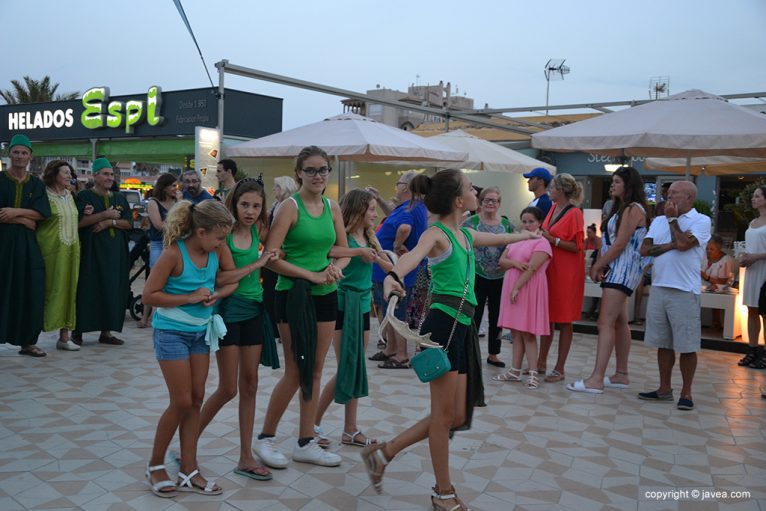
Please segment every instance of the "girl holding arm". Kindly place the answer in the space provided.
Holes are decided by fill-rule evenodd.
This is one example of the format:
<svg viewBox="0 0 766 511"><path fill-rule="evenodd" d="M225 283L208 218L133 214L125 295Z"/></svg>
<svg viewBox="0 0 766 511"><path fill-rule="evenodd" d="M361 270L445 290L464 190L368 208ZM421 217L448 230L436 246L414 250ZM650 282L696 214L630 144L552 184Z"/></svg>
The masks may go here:
<svg viewBox="0 0 766 511"><path fill-rule="evenodd" d="M345 406L345 419L341 442L346 445L363 446L377 442L373 439L366 437L358 427L357 420L358 398L368 396L365 353L369 338L372 282L372 262L376 263L386 272L394 268L380 247L373 229L377 221L376 200L371 192L356 189L349 192L341 201L341 208L347 231L349 249L331 249L330 256L345 255L352 256L344 270L344 277L338 284L338 311L333 345L338 363L338 372L326 385L321 395L316 419L317 431L322 431L319 427L322 417L333 400Z"/></svg>
<svg viewBox="0 0 766 511"><path fill-rule="evenodd" d="M170 404L160 418L146 475L153 493L160 497L174 497L179 490L207 495L219 495L223 490L213 482L203 478L199 471L196 458L200 413L208 371L210 348L217 349L218 340L222 335L220 317L213 315L213 306L218 299L232 293L237 284L215 288L215 281L225 240L233 222L232 216L223 205L215 201L204 201L197 205L183 201L172 208L166 220L164 241L165 248L146 282L143 295L144 302L156 308L152 323L154 330L154 349L169 392ZM181 461L177 484L169 480L164 464L166 451L176 429L180 429Z"/></svg>
<svg viewBox="0 0 766 511"><path fill-rule="evenodd" d="M234 473L257 480L268 480L272 478L271 471L257 462L252 453L252 441L259 367L263 352L276 354L276 347L269 320L263 305L263 290L260 280L260 268L277 256L274 252L265 251L259 256L260 241L268 232L265 208L265 195L262 185L254 178L247 178L238 182L227 195L225 203L235 220L234 228L227 237L222 252L220 271L217 280L218 285L238 284L236 291L220 303L220 312L226 325L227 333L220 343L221 349L215 353L219 371L219 386L201 408L200 435L224 405L235 398L239 389L239 408L240 458Z"/></svg>
<svg viewBox="0 0 766 511"><path fill-rule="evenodd" d="M310 146L303 149L296 158L295 177L300 189L278 206L266 244L267 251L284 250L284 259L271 261L268 266L278 274L275 301L276 318L284 350L285 372L273 390L262 429L254 446L255 452L268 467L285 468L289 462L277 446L274 439L279 422L294 394L300 388L300 418L298 439L293 451L293 460L325 466L339 466L342 459L336 454L323 451L314 437L314 423L316 416L324 360L332 340L337 314L337 280L343 277L342 271L329 261L329 252L335 246L347 248L346 236L340 206L323 195L331 169L328 155L319 147Z"/></svg>
<svg viewBox="0 0 766 511"><path fill-rule="evenodd" d="M484 398L481 383L481 363L478 357L478 338L472 325L473 309L477 303L473 287L475 273L473 247L506 244L536 237L528 231L516 234L491 234L460 227L464 213L477 209L476 195L468 177L458 170L443 170L432 177L417 175L409 185L414 196L422 199L429 211L438 216L438 221L423 234L415 247L401 257L384 281L384 295L387 300L391 293L403 294L402 276L413 270L427 256L432 269L432 298L430 308L421 328L421 333L431 333L431 339L448 348L447 353L451 367L450 371L429 383L431 402L429 415L387 442L369 445L362 450L362 457L376 492L381 493L383 473L387 464L403 449L427 438L436 480L431 499L433 508L437 510L468 509L457 496L451 482L449 471L449 431L470 423L473 406Z"/></svg>

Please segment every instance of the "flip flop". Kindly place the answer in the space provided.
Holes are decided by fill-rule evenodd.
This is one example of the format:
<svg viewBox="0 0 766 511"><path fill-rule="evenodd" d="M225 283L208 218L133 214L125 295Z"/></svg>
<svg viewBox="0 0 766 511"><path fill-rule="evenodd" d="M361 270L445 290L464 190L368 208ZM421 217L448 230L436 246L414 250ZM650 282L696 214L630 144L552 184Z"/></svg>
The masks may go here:
<svg viewBox="0 0 766 511"><path fill-rule="evenodd" d="M603 380L604 387L607 388L623 389L627 389L629 388L629 384L617 383L613 383L608 376L605 376Z"/></svg>
<svg viewBox="0 0 766 511"><path fill-rule="evenodd" d="M563 373L561 373L554 369L548 375L544 377L544 382L549 383L553 383L558 382L564 380L565 376Z"/></svg>
<svg viewBox="0 0 766 511"><path fill-rule="evenodd" d="M585 393L592 394L603 394L603 389L590 388L585 386L584 380L581 379L566 385L567 390L575 392Z"/></svg>
<svg viewBox="0 0 766 511"><path fill-rule="evenodd" d="M24 348L17 352L21 355L24 355L33 357L38 358L47 356L47 353L35 346L31 346L30 348Z"/></svg>
<svg viewBox="0 0 766 511"><path fill-rule="evenodd" d="M253 467L246 467L242 468L238 467L234 470L234 473L249 478L260 481L267 481L272 479L273 477L272 473L266 467L262 466L257 466Z"/></svg>

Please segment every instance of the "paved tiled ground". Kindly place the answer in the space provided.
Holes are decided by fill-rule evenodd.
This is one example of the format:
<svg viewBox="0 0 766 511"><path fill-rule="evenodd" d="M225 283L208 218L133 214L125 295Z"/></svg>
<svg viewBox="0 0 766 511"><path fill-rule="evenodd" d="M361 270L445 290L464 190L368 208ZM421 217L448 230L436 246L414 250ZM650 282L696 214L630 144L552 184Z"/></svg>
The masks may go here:
<svg viewBox="0 0 766 511"><path fill-rule="evenodd" d="M733 509L766 511L766 401L760 398L759 387L766 384L766 372L737 368L735 355L708 351L701 354L695 389L696 411L680 412L671 404L637 401L635 392L656 387L655 353L636 341L631 356L632 389L595 396L570 393L560 384L543 384L533 392L519 385L489 380L500 369L485 369L488 408L479 409L472 431L459 433L451 445L452 474L462 498L475 509L492 510L689 509ZM216 478L225 491L221 498L185 494L174 499L157 499L146 488L143 477L158 416L166 405L165 388L151 349L150 330L139 330L128 320L123 337L128 341L122 348L97 345L95 334L86 335L86 345L77 353L55 351L53 334L45 334L40 343L50 354L44 359L21 357L7 345L0 346L0 509L173 510L336 510L427 509L433 478L425 442L402 454L387 470L383 495L377 496L369 485L357 448L333 446L344 459L340 468L323 468L295 463L264 484L232 474L238 456L237 405L229 403L202 438L199 458L205 474ZM409 370L380 370L369 361L371 399L362 400L359 426L375 437L386 439L422 416L428 404L426 389ZM568 380L584 375L593 365L595 337L577 334L568 365ZM260 427L269 393L281 372L262 369L255 429ZM280 425L278 439L290 453L297 426L297 404L292 403ZM694 500L692 490L750 491L750 498ZM342 407L333 406L326 418L324 428L336 442L342 429ZM687 490L688 500L652 500L645 491ZM213 363L207 391L213 390L218 375ZM504 342L502 358L509 360L511 347ZM335 358L330 354L326 371L335 370Z"/></svg>

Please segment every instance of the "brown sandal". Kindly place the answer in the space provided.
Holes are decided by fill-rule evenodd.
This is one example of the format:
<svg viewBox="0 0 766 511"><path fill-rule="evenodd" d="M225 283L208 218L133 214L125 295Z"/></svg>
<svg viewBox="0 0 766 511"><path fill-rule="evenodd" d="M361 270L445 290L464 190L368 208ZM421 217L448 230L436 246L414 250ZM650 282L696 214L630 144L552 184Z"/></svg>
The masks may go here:
<svg viewBox="0 0 766 511"><path fill-rule="evenodd" d="M387 460L381 449L387 444L384 441L383 443L371 444L366 446L362 449L361 456L373 487L378 494L382 494L382 480L385 469L390 460Z"/></svg>

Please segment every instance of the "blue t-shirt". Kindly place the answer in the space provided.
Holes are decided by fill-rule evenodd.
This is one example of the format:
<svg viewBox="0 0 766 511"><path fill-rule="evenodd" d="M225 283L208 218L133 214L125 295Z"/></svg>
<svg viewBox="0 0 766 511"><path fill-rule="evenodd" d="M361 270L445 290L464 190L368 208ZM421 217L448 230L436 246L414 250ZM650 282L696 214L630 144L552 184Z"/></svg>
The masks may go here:
<svg viewBox="0 0 766 511"><path fill-rule="evenodd" d="M192 198L188 191L183 191L183 199L191 201L195 205L205 200L213 199L209 192L204 189L202 189L200 193L196 198Z"/></svg>
<svg viewBox="0 0 766 511"><path fill-rule="evenodd" d="M547 193L545 193L533 201L529 205L539 208L542 212L544 218L546 217L552 205L552 201Z"/></svg>
<svg viewBox="0 0 766 511"><path fill-rule="evenodd" d="M412 250L417 244L421 235L428 228L427 210L423 202L415 202L410 211L410 201L406 201L393 210L390 215L386 218L376 234L383 249L392 251L397 229L401 225L405 224L411 226L411 232L403 244L408 250ZM417 275L417 268L403 277L406 288L414 286ZM376 282L382 282L386 275L378 265L374 265L372 280Z"/></svg>

